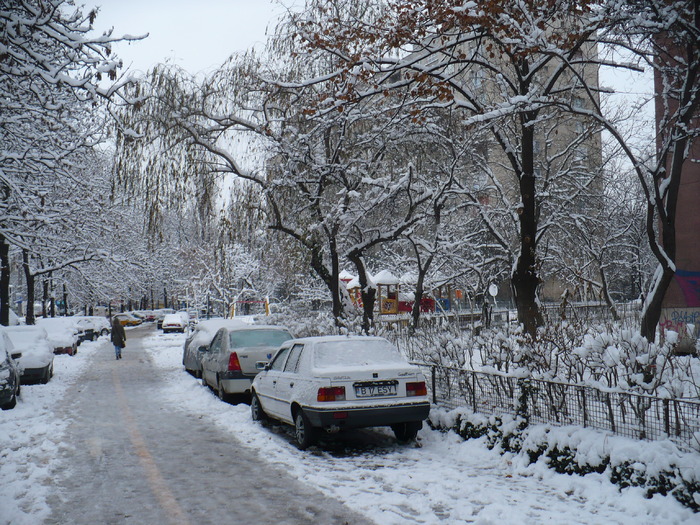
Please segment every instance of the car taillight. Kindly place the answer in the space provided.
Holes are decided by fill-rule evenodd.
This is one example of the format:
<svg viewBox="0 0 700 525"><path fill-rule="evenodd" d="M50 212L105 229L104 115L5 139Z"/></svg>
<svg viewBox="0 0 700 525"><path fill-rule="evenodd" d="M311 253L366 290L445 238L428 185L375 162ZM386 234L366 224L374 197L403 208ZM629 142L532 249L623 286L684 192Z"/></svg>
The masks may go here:
<svg viewBox="0 0 700 525"><path fill-rule="evenodd" d="M406 384L406 393L407 397L418 396L423 396L427 395L427 390L425 382L410 382Z"/></svg>
<svg viewBox="0 0 700 525"><path fill-rule="evenodd" d="M233 352L230 354L228 366L228 371L241 371L241 366L236 352Z"/></svg>
<svg viewBox="0 0 700 525"><path fill-rule="evenodd" d="M323 387L319 388L317 396L317 401L321 402L338 401L344 401L346 398L344 385L339 387Z"/></svg>

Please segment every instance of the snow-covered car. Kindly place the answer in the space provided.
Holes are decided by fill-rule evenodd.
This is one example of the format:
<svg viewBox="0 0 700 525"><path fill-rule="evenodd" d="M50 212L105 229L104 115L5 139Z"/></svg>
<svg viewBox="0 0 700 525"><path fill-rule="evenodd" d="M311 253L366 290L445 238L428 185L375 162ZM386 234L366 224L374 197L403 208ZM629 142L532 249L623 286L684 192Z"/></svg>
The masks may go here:
<svg viewBox="0 0 700 525"><path fill-rule="evenodd" d="M293 338L289 330L280 326L242 324L234 327L226 327L219 329L210 344L202 354L201 360L202 366L202 383L213 388L222 400L227 400L230 394L246 394L250 392L252 381L259 371L256 362L270 360L274 354L283 342Z"/></svg>
<svg viewBox="0 0 700 525"><path fill-rule="evenodd" d="M163 328L162 327L162 322L165 316L166 315L175 313L175 310L168 308L164 308L153 311L155 312L157 327L159 329Z"/></svg>
<svg viewBox="0 0 700 525"><path fill-rule="evenodd" d="M13 409L16 405L17 397L21 395L20 378L21 371L19 365L15 360L21 358L21 353L14 350L12 342L4 332L0 334L0 408L3 410Z"/></svg>
<svg viewBox="0 0 700 525"><path fill-rule="evenodd" d="M113 315L113 319L118 319L122 326L137 326L143 323L143 321L129 313L124 312Z"/></svg>
<svg viewBox="0 0 700 525"><path fill-rule="evenodd" d="M107 318L102 316L74 316L76 323L79 328L80 332L84 333L83 340L95 340L101 336L111 334L111 326Z"/></svg>
<svg viewBox="0 0 700 525"><path fill-rule="evenodd" d="M173 314L168 314L164 316L162 323L162 329L164 333L177 332L184 333L187 326L187 321L178 313Z"/></svg>
<svg viewBox="0 0 700 525"><path fill-rule="evenodd" d="M36 320L36 325L44 328L47 334L49 342L53 348L54 354L68 354L72 356L77 353L78 343L78 330L74 318L70 317L57 317L53 318L40 318Z"/></svg>
<svg viewBox="0 0 700 525"><path fill-rule="evenodd" d="M49 342L47 332L41 326L11 326L3 329L13 343L15 351L20 352L21 356L16 360L21 370L21 384L27 384L39 382L46 384L53 377L54 363L54 355L53 348Z"/></svg>
<svg viewBox="0 0 700 525"><path fill-rule="evenodd" d="M229 327L233 327L248 326L240 321L231 319L212 319L199 322L187 338L183 347L183 364L186 371L200 379L202 369L201 358L204 353L219 329Z"/></svg>
<svg viewBox="0 0 700 525"><path fill-rule="evenodd" d="M390 426L399 442L413 440L430 410L425 378L418 367L409 364L396 347L384 338L364 336L323 336L291 340L283 344L270 363L261 362L257 365L263 369L256 377L252 386L251 412L254 420L264 420L267 416L295 426L295 440L300 449L304 449L314 443L321 428L331 433L344 429L383 426Z"/></svg>

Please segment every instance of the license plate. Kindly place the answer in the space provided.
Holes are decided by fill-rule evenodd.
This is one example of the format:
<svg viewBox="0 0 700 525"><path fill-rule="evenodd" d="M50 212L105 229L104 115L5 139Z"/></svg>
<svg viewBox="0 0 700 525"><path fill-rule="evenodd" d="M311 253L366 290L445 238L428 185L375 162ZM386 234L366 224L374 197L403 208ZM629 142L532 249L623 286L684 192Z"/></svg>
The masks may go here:
<svg viewBox="0 0 700 525"><path fill-rule="evenodd" d="M374 397L397 396L397 385L393 384L388 384L386 385L377 385L359 386L355 386L356 397Z"/></svg>

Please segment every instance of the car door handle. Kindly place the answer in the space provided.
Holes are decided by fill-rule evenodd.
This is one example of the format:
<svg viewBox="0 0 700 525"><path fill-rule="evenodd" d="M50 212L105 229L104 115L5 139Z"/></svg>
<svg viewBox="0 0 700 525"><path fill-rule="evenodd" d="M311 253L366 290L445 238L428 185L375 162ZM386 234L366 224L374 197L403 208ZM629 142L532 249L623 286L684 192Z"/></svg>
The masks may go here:
<svg viewBox="0 0 700 525"><path fill-rule="evenodd" d="M290 382L290 387L293 387L294 386L294 382Z"/></svg>
<svg viewBox="0 0 700 525"><path fill-rule="evenodd" d="M277 381L275 380L273 380L272 383L274 385L276 385Z"/></svg>

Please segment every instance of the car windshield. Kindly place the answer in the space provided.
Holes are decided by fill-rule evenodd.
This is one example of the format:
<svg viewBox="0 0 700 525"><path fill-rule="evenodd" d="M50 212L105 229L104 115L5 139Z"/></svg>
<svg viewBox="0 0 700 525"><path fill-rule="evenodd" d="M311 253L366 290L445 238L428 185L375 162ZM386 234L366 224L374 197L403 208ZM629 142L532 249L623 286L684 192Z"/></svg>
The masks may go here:
<svg viewBox="0 0 700 525"><path fill-rule="evenodd" d="M271 346L275 347L292 338L291 334L285 330L265 329L258 330L236 330L229 333L230 348L250 347Z"/></svg>
<svg viewBox="0 0 700 525"><path fill-rule="evenodd" d="M387 364L405 365L406 361L397 349L387 341L378 339L362 340L330 341L317 344L315 351L314 364L316 368L332 368L348 366L361 366Z"/></svg>

